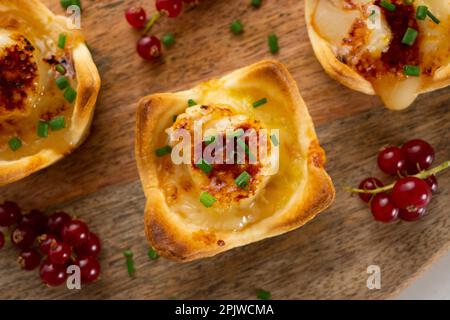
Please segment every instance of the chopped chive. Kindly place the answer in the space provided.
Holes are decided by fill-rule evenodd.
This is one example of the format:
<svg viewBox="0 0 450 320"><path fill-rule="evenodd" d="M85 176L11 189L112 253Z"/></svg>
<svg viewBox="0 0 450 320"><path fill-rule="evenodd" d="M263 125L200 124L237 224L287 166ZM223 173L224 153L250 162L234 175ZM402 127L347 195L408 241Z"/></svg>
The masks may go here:
<svg viewBox="0 0 450 320"><path fill-rule="evenodd" d="M213 143L216 139L216 137L214 136L209 137L205 138L204 142L206 145L207 146Z"/></svg>
<svg viewBox="0 0 450 320"><path fill-rule="evenodd" d="M188 102L188 107L192 107L197 105L197 102L192 99L189 99Z"/></svg>
<svg viewBox="0 0 450 320"><path fill-rule="evenodd" d="M427 14L434 23L439 24L440 24L440 20L435 16L428 10L427 9Z"/></svg>
<svg viewBox="0 0 450 320"><path fill-rule="evenodd" d="M419 66L407 65L405 65L404 68L404 74L407 76L416 76L416 77L420 76L420 73L421 71Z"/></svg>
<svg viewBox="0 0 450 320"><path fill-rule="evenodd" d="M44 138L48 137L49 125L47 122L40 120L37 125L37 133L38 137Z"/></svg>
<svg viewBox="0 0 450 320"><path fill-rule="evenodd" d="M253 107L256 108L257 108L267 103L268 101L268 99L267 98L263 98L263 99L257 101L253 103Z"/></svg>
<svg viewBox="0 0 450 320"><path fill-rule="evenodd" d="M202 170L205 174L209 174L212 170L213 168L211 164L206 161L207 160L202 159L199 163L196 164L196 167Z"/></svg>
<svg viewBox="0 0 450 320"><path fill-rule="evenodd" d="M248 172L244 171L235 179L235 182L237 186L243 189L247 186L251 178L251 176Z"/></svg>
<svg viewBox="0 0 450 320"><path fill-rule="evenodd" d="M169 146L165 146L161 148L160 148L155 151L156 156L158 157L162 157L166 155L171 154L172 150L173 149Z"/></svg>
<svg viewBox="0 0 450 320"><path fill-rule="evenodd" d="M275 134L272 134L270 138L271 138L272 143L274 146L278 146L279 144L279 142Z"/></svg>
<svg viewBox="0 0 450 320"><path fill-rule="evenodd" d="M236 130L230 135L230 138L238 138L244 135L245 133L245 131L241 128L240 128Z"/></svg>
<svg viewBox="0 0 450 320"><path fill-rule="evenodd" d="M261 6L262 2L262 0L251 0L251 5L255 8L259 8Z"/></svg>
<svg viewBox="0 0 450 320"><path fill-rule="evenodd" d="M174 44L175 43L175 39L173 33L168 33L162 38L162 42L166 48Z"/></svg>
<svg viewBox="0 0 450 320"><path fill-rule="evenodd" d="M415 0L403 0L404 4L407 5L413 5Z"/></svg>
<svg viewBox="0 0 450 320"><path fill-rule="evenodd" d="M428 7L426 6L421 5L417 7L416 12L416 18L419 20L425 20L427 15L428 9Z"/></svg>
<svg viewBox="0 0 450 320"><path fill-rule="evenodd" d="M200 202L207 208L209 208L217 201L215 197L214 197L210 194L207 192L203 192L200 197Z"/></svg>
<svg viewBox="0 0 450 320"><path fill-rule="evenodd" d="M55 66L56 71L61 74L63 75L66 74L66 70L64 66L60 64L59 64Z"/></svg>
<svg viewBox="0 0 450 320"><path fill-rule="evenodd" d="M76 5L77 6L81 9L81 5L80 0L60 0L60 3L63 8L66 9L72 5Z"/></svg>
<svg viewBox="0 0 450 320"><path fill-rule="evenodd" d="M173 122L175 123L178 117L178 115L174 115L173 118Z"/></svg>
<svg viewBox="0 0 450 320"><path fill-rule="evenodd" d="M256 291L256 295L258 299L263 300L270 300L271 296L271 293L268 291L261 289L257 289Z"/></svg>
<svg viewBox="0 0 450 320"><path fill-rule="evenodd" d="M418 31L412 28L408 27L403 37L402 42L404 44L411 46L413 45L417 37L418 33Z"/></svg>
<svg viewBox="0 0 450 320"><path fill-rule="evenodd" d="M67 87L64 93L64 98L65 98L67 102L72 103L74 102L77 96L77 92L71 87L69 87L71 86Z"/></svg>
<svg viewBox="0 0 450 320"><path fill-rule="evenodd" d="M278 37L276 36L277 35L273 33L268 36L268 43L270 50L271 53L274 54L278 53L279 51Z"/></svg>
<svg viewBox="0 0 450 320"><path fill-rule="evenodd" d="M241 34L244 30L243 25L240 20L235 20L231 23L230 28L231 32L236 35L237 35Z"/></svg>
<svg viewBox="0 0 450 320"><path fill-rule="evenodd" d="M67 36L65 33L61 33L59 36L58 41L58 46L59 48L64 49L66 44Z"/></svg>
<svg viewBox="0 0 450 320"><path fill-rule="evenodd" d="M49 121L49 125L52 130L55 131L65 128L65 117L63 116L57 116Z"/></svg>
<svg viewBox="0 0 450 320"><path fill-rule="evenodd" d="M389 11L395 11L396 9L396 5L386 0L382 0L380 3L381 6Z"/></svg>
<svg viewBox="0 0 450 320"><path fill-rule="evenodd" d="M256 160L255 156L251 153L249 146L243 141L242 140L238 140L237 142L239 146L245 150L245 152L248 156L250 160L254 161Z"/></svg>
<svg viewBox="0 0 450 320"><path fill-rule="evenodd" d="M55 81L56 84L59 89L63 90L69 87L70 83L67 77L63 76L59 76Z"/></svg>
<svg viewBox="0 0 450 320"><path fill-rule="evenodd" d="M14 137L10 139L8 143L9 146L12 151L16 151L22 147L22 142L18 137Z"/></svg>
<svg viewBox="0 0 450 320"><path fill-rule="evenodd" d="M152 248L149 248L148 253L148 257L153 260L155 260L159 258L159 256L157 252L157 251Z"/></svg>
<svg viewBox="0 0 450 320"><path fill-rule="evenodd" d="M134 276L135 272L134 262L133 258L133 254L131 250L125 250L123 253L126 259L127 270L130 277Z"/></svg>
<svg viewBox="0 0 450 320"><path fill-rule="evenodd" d="M376 15L376 11L374 10L372 10L371 13L368 18L369 18L370 21L374 22L375 20Z"/></svg>

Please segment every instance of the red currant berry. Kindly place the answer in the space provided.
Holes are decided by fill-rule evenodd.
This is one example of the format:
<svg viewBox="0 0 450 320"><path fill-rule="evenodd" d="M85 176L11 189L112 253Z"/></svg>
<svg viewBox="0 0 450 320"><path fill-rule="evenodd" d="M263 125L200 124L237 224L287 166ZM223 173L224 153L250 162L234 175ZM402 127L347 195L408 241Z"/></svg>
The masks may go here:
<svg viewBox="0 0 450 320"><path fill-rule="evenodd" d="M72 250L70 246L64 243L58 242L54 242L50 247L50 249L48 253L48 257L49 259L52 263L62 265L66 264L69 260L71 256L72 252Z"/></svg>
<svg viewBox="0 0 450 320"><path fill-rule="evenodd" d="M87 258L82 258L77 260L76 263L80 268L82 282L88 284L93 282L97 280L100 274L101 270L101 268L99 263L95 258L89 257L85 257Z"/></svg>
<svg viewBox="0 0 450 320"><path fill-rule="evenodd" d="M96 234L91 232L89 235L88 240L85 244L75 249L77 255L79 258L90 257L96 258L99 254L101 250L101 244L99 239L97 235Z"/></svg>
<svg viewBox="0 0 450 320"><path fill-rule="evenodd" d="M36 234L40 235L44 233L45 233L46 228L47 224L47 218L44 213L38 210L33 210L28 213L29 214L23 215L20 225L24 225L30 227Z"/></svg>
<svg viewBox="0 0 450 320"><path fill-rule="evenodd" d="M40 252L44 255L48 255L49 252L51 247L56 245L58 240L54 235L49 235L45 234L38 237L39 247Z"/></svg>
<svg viewBox="0 0 450 320"><path fill-rule="evenodd" d="M382 182L376 178L372 177L364 179L361 183L360 182L359 189L366 190L373 190L384 186ZM359 193L361 200L368 203L372 198L375 194L365 193Z"/></svg>
<svg viewBox="0 0 450 320"><path fill-rule="evenodd" d="M66 280L67 277L66 268L64 265L58 265L46 260L41 264L40 271L40 277L44 283L50 286L54 287L62 285Z"/></svg>
<svg viewBox="0 0 450 320"><path fill-rule="evenodd" d="M145 10L141 7L137 7L133 6L128 9L125 14L126 19L131 26L135 28L142 28L145 26L147 18L146 19L146 14Z"/></svg>
<svg viewBox="0 0 450 320"><path fill-rule="evenodd" d="M399 212L398 208L394 206L393 202L390 195L386 193L380 193L376 194L371 203L371 211L375 219L375 220L387 223L396 220Z"/></svg>
<svg viewBox="0 0 450 320"><path fill-rule="evenodd" d="M159 39L157 37L153 36L145 36L141 37L137 44L137 50L139 55L144 59L151 61L156 59L160 57L161 55L161 43Z"/></svg>
<svg viewBox="0 0 450 320"><path fill-rule="evenodd" d="M47 227L48 234L49 233L54 235L58 235L61 233L63 226L67 223L71 221L71 217L66 213L62 212L57 212L53 214L48 218Z"/></svg>
<svg viewBox="0 0 450 320"><path fill-rule="evenodd" d="M0 205L0 227L8 227L20 221L21 215L21 211L19 207L16 203L7 201Z"/></svg>
<svg viewBox="0 0 450 320"><path fill-rule="evenodd" d="M22 250L25 250L30 248L33 244L35 239L36 239L36 235L34 231L30 228L26 226L19 226L15 228L11 234L11 241L13 245Z"/></svg>
<svg viewBox="0 0 450 320"><path fill-rule="evenodd" d="M2 249L5 243L5 237L3 233L3 232L0 231L0 249Z"/></svg>
<svg viewBox="0 0 450 320"><path fill-rule="evenodd" d="M426 212L426 207L422 207L414 211L409 211L404 209L400 209L399 214L399 218L405 221L414 221L418 220L424 216Z"/></svg>
<svg viewBox="0 0 450 320"><path fill-rule="evenodd" d="M378 158L378 165L381 170L386 173L390 175L394 175L400 172L404 171L406 165L406 161L404 156L400 148L396 147L387 147L380 151Z"/></svg>
<svg viewBox="0 0 450 320"><path fill-rule="evenodd" d="M406 164L407 170L409 174L415 174L421 171L429 168L433 162L435 157L435 152L432 146L426 142L422 140L418 139L414 139L405 143L401 148L402 152L405 156L406 160Z"/></svg>
<svg viewBox="0 0 450 320"><path fill-rule="evenodd" d="M438 187L438 183L435 175L431 175L426 179L424 180L429 186L432 192L433 193L437 193Z"/></svg>
<svg viewBox="0 0 450 320"><path fill-rule="evenodd" d="M72 246L77 247L81 246L88 242L89 230L86 224L79 220L72 220L63 227L61 234L61 239L67 244Z"/></svg>
<svg viewBox="0 0 450 320"><path fill-rule="evenodd" d="M181 14L183 1L181 0L156 0L156 9L161 12L173 18L178 16Z"/></svg>
<svg viewBox="0 0 450 320"><path fill-rule="evenodd" d="M415 177L407 177L400 179L396 182L392 191L392 198L395 204L398 208L407 210L411 212L428 205L430 201L432 196L431 189L425 181Z"/></svg>
<svg viewBox="0 0 450 320"><path fill-rule="evenodd" d="M39 266L41 261L41 257L35 249L30 249L21 252L18 258L18 263L23 270L27 270L30 271L35 269Z"/></svg>

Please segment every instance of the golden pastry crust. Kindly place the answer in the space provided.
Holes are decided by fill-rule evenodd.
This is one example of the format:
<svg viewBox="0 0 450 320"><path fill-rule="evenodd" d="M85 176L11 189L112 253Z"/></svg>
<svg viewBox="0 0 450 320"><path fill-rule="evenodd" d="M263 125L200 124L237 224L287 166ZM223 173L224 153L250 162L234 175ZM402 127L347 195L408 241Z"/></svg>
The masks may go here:
<svg viewBox="0 0 450 320"><path fill-rule="evenodd" d="M72 63L75 70L75 76L77 96L73 104L73 108L70 119L70 127L65 129L67 138L70 142L67 146L56 148L48 146L32 154L20 157L4 159L0 159L0 186L14 182L26 177L35 172L51 165L69 154L81 144L82 144L88 135L94 112L95 106L101 83L100 77L97 69L92 59L91 54L84 41L82 34L77 30L71 30L67 28L67 18L60 16L56 16L38 0L20 0L14 1L4 0L0 0L0 17L5 14L10 10L17 12L24 12L22 18L35 24L44 25L43 29L48 30L54 28L57 30L62 30L75 40L72 45L71 54Z"/></svg>
<svg viewBox="0 0 450 320"><path fill-rule="evenodd" d="M324 170L325 154L318 142L312 122L307 109L298 91L297 85L283 65L275 61L262 61L248 67L235 71L221 79L203 83L190 90L174 93L153 94L140 100L137 111L136 139L135 148L137 163L147 202L145 210L145 231L150 244L163 256L181 262L185 262L215 255L233 248L285 233L303 225L329 206L333 201L335 193L331 179ZM154 153L160 146L164 131L173 124L173 115L182 113L186 107L186 101L192 99L203 105L225 102L232 105L229 95L233 94L251 101L257 101L262 91L270 100L285 101L279 107L296 129L288 139L294 149L298 148L300 154L291 156L300 159L291 167L301 172L301 179L285 204L275 212L271 212L265 217L238 230L230 230L210 227L204 224L196 223L177 213L172 207L163 189L164 181L160 181L159 176L165 165ZM255 112L261 112L270 117L271 112L268 105L265 110L255 111L251 103L244 103L239 109L242 114L255 116ZM282 149L281 156L286 153L288 149ZM280 135L290 134L281 130ZM253 92L253 88L258 88L258 93ZM199 209L202 204L198 202Z"/></svg>
<svg viewBox="0 0 450 320"><path fill-rule="evenodd" d="M420 94L433 91L450 85L450 61L448 60L444 64L433 70L432 75L428 74L424 75L424 61L420 63L424 80L413 90L409 90L407 98L401 97L392 98L392 93L383 94L386 88L377 88L376 84L369 78L362 75L353 68L339 59L335 49L341 45L329 43L325 36L321 35L316 21L315 20L316 11L320 2L340 3L342 2L347 11L358 7L362 1L351 1L339 0L335 1L329 0L305 0L305 19L310 40L314 51L317 58L328 75L349 88L370 95L379 95L388 108L396 110L400 110L409 106L417 97ZM419 30L425 26L432 31L427 33L427 41L431 42L436 40L436 35L432 34L438 32L436 28L446 28L443 24L447 24L448 17L443 16L440 25L436 25L429 19L420 23ZM441 57L445 58L446 47L449 43L444 43L442 50L435 51L436 57ZM447 39L449 34L446 30L447 34L441 34L442 39ZM360 5L364 8L375 2L367 4L367 1ZM386 87L392 87L398 84L390 82ZM424 3L432 8L437 4ZM423 42L421 35L417 41ZM421 52L420 55L428 55L432 55ZM391 76L399 79L396 74ZM401 1L397 5L402 5ZM413 5L417 6L421 3Z"/></svg>

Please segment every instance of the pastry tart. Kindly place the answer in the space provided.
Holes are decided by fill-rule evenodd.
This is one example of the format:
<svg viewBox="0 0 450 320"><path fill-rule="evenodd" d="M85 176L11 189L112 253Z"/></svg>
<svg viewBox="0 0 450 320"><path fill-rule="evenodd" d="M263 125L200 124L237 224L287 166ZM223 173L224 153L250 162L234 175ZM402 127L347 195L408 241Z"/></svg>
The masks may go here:
<svg viewBox="0 0 450 320"><path fill-rule="evenodd" d="M0 186L16 181L52 164L71 152L82 143L88 134L100 85L100 80L98 72L80 31L71 29L66 17L56 16L37 0L0 0Z"/></svg>
<svg viewBox="0 0 450 320"><path fill-rule="evenodd" d="M335 194L332 182L324 169L325 155L319 144L311 118L294 81L283 65L275 61L263 61L234 72L218 80L212 80L201 84L187 91L149 95L140 101L137 112L136 143L136 159L147 202L145 210L145 229L150 244L163 256L178 261L189 261L218 254L229 249L281 234L302 226L331 204Z"/></svg>
<svg viewBox="0 0 450 320"><path fill-rule="evenodd" d="M330 76L350 88L369 95L377 94L388 108L398 110L408 107L419 94L445 87L450 84L450 2L446 0L418 0L414 1L394 0L306 0L306 20L310 39L317 58Z"/></svg>

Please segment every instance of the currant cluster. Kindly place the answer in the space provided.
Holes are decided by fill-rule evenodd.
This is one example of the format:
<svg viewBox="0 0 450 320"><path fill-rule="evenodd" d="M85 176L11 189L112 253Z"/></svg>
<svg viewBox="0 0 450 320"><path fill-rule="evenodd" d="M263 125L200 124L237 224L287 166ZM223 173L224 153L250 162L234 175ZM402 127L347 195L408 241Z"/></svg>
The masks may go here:
<svg viewBox="0 0 450 320"><path fill-rule="evenodd" d="M436 168L429 170L435 158L435 152L432 146L424 140L416 139L404 143L401 147L391 146L385 148L380 151L378 155L378 167L385 173L389 175L395 175L399 177L396 182L386 186L378 179L374 177L370 177L363 180L360 184L358 189L351 189L351 191L359 193L361 200L369 204L375 220L383 222L390 222L399 218L406 221L414 221L419 219L426 214L426 207L430 203L433 193L437 193L438 185L437 180L434 174L449 167L449 162L444 163Z"/></svg>
<svg viewBox="0 0 450 320"><path fill-rule="evenodd" d="M40 266L40 279L49 286L60 286L66 281L67 275L66 269L70 265L76 265L80 267L81 281L86 284L94 282L100 276L100 265L97 259L101 249L100 241L97 235L89 230L88 226L82 220L74 219L65 212L57 212L47 217L44 213L38 210L33 210L26 214L22 214L20 207L16 203L6 201L0 207L0 227L8 228L11 233L10 238L14 247L20 250L18 261L21 268L25 270L33 270ZM5 235L0 230L0 249L5 245Z"/></svg>
<svg viewBox="0 0 450 320"><path fill-rule="evenodd" d="M181 14L183 7L183 3L191 5L197 4L200 0L156 0L155 4L157 11L150 20L147 20L147 15L145 9L141 7L130 7L125 14L126 19L131 26L138 29L145 29L144 35L139 40L137 44L137 52L143 59L151 61L160 57L162 53L161 48L161 41L158 37L147 35L152 26L161 15L164 15L173 18L177 17ZM163 40L165 45L169 45L173 43L173 35L168 35Z"/></svg>

